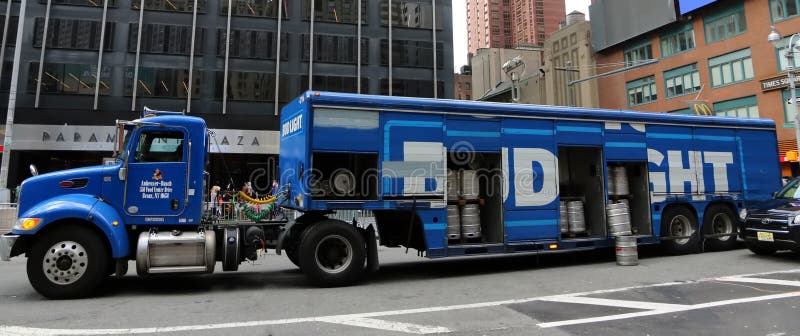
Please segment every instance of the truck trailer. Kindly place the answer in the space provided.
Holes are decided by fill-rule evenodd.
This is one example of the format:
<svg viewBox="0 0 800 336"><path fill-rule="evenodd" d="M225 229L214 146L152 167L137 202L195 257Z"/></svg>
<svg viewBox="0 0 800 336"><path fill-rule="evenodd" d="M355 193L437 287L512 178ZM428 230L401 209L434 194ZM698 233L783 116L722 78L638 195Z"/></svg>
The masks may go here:
<svg viewBox="0 0 800 336"><path fill-rule="evenodd" d="M279 207L298 216L251 216L251 220L224 221L208 205L210 187L205 169L214 140L202 118L158 112L133 121L118 121L118 151L112 164L44 174L27 179L21 186L18 224L0 239L0 258L27 255L27 274L34 289L49 298L85 297L110 274L125 275L129 261L135 260L138 275L213 272L218 261L224 271L235 271L241 262L258 258L258 251L272 250L285 255L317 286L353 285L379 266L377 246L413 248L426 258L519 253L555 253L611 247L616 236L634 236L639 244L661 244L675 255L735 247L740 217L749 203L767 200L780 185L775 124L770 120L706 117L581 108L379 96L308 91L285 106L281 114L279 159L280 191L265 200L241 196L242 201L265 206L270 213ZM336 219L337 212L354 210L371 212L375 223Z"/></svg>

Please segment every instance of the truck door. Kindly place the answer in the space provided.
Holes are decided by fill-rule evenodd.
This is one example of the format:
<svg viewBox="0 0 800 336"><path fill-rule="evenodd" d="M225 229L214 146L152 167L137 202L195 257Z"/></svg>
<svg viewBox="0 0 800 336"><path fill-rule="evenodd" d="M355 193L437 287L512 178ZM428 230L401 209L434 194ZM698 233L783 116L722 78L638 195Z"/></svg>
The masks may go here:
<svg viewBox="0 0 800 336"><path fill-rule="evenodd" d="M143 128L134 141L136 143L128 160L128 178L126 179L124 209L129 216L177 216L183 213L185 204L188 175L187 168L187 133L185 129L179 128ZM152 222L174 222L163 219Z"/></svg>

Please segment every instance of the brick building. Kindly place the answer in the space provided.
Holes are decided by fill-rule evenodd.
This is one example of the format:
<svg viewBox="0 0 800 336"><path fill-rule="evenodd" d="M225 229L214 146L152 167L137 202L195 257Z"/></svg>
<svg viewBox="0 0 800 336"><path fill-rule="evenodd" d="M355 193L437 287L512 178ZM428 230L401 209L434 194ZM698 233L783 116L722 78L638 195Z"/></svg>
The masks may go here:
<svg viewBox="0 0 800 336"><path fill-rule="evenodd" d="M559 23L564 20L566 13L564 0L467 0L467 19L468 49L471 54L475 55L480 48L513 48L519 46L542 46L551 33L559 29Z"/></svg>
<svg viewBox="0 0 800 336"><path fill-rule="evenodd" d="M598 79L600 108L627 109L657 112L696 114L690 107L693 101L701 101L717 115L732 117L770 118L776 121L781 160L785 162L785 152L797 149L794 130L794 107L787 104L789 93L786 82L780 80L786 77L786 60L784 56L789 36L800 31L800 0L710 0L708 4L689 11L680 11L681 1L676 1L675 17L672 22L648 31L643 31L621 42L597 50L597 64L623 64L631 70ZM773 24L784 38L782 48L777 49L766 40ZM797 175L797 163L782 162L783 175ZM643 60L657 60L653 64L636 67ZM597 7L591 10L594 24ZM597 43L593 24L593 45ZM603 1L596 1L592 6L598 6ZM610 68L600 72L615 70Z"/></svg>

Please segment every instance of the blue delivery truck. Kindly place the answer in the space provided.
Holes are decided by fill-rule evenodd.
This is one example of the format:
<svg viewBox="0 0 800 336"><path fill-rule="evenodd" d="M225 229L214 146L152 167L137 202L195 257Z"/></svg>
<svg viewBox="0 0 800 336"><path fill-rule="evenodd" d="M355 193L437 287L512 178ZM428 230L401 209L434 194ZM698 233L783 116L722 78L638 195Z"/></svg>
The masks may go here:
<svg viewBox="0 0 800 336"><path fill-rule="evenodd" d="M277 207L300 214L288 220L257 215L243 220L223 221L205 205L210 190L205 169L213 141L202 118L161 113L117 124L119 144L115 164L70 170L33 177L22 183L17 226L0 240L0 258L27 255L27 273L33 288L49 298L83 297L110 274L125 275L129 260L135 260L137 274L210 273L220 261L224 271L234 271L242 261L255 259L261 249L286 254L315 284L325 286L351 285L379 267L377 245L412 248L429 258L510 253L551 253L611 247L616 236L634 236L639 244L661 244L675 254L734 247L740 218L748 204L768 199L781 186L774 121L673 115L610 110L377 96L308 91L282 109L280 132L280 190L272 197L260 200L241 195L242 203L259 204L272 213ZM347 210L369 211L376 219L370 225L336 219L336 212Z"/></svg>

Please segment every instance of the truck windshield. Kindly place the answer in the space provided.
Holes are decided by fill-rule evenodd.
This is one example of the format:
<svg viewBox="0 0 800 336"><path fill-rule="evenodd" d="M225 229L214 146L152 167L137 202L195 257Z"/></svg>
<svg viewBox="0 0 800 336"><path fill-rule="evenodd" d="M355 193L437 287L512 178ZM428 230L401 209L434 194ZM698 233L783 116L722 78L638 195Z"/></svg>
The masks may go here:
<svg viewBox="0 0 800 336"><path fill-rule="evenodd" d="M779 191L776 195L776 199L795 199L800 198L800 178L791 181Z"/></svg>

